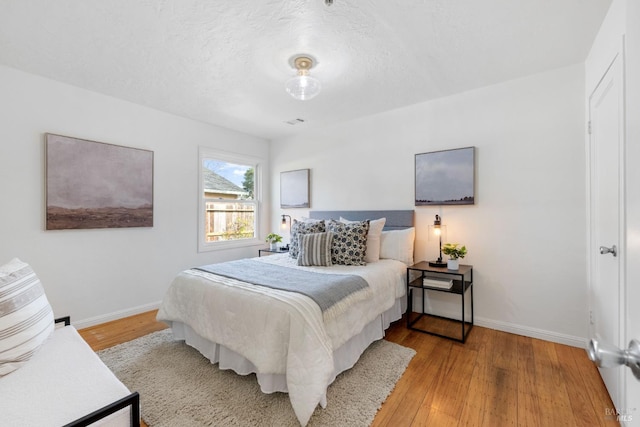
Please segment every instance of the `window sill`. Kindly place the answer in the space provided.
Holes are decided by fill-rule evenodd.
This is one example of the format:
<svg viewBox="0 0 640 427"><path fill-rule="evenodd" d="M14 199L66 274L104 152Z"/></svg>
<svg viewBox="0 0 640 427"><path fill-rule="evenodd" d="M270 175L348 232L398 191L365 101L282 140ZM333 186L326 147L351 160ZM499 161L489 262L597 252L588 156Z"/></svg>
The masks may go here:
<svg viewBox="0 0 640 427"><path fill-rule="evenodd" d="M250 248L258 246L264 246L264 242L258 239L248 239L240 241L229 241L210 243L200 243L198 249L198 253L215 251L222 250L235 249Z"/></svg>

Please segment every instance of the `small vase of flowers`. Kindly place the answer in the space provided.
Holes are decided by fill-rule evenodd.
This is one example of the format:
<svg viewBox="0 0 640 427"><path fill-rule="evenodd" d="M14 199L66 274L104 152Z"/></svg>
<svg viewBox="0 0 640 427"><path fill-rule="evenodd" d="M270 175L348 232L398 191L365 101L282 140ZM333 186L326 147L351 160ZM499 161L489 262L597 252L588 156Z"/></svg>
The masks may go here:
<svg viewBox="0 0 640 427"><path fill-rule="evenodd" d="M270 233L266 238L266 243L267 241L270 245L270 250L277 250L277 244L281 242L282 242L282 236L279 235L275 233Z"/></svg>
<svg viewBox="0 0 640 427"><path fill-rule="evenodd" d="M457 243L445 243L442 247L442 252L450 258L447 262L447 268L450 270L459 270L459 259L462 259L466 256L467 252L466 246L461 246Z"/></svg>

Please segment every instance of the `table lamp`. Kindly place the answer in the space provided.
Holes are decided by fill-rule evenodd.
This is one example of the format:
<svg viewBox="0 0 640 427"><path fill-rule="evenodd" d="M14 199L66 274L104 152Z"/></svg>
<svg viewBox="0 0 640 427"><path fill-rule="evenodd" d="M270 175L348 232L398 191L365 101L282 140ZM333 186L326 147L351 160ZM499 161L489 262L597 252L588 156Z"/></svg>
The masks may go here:
<svg viewBox="0 0 640 427"><path fill-rule="evenodd" d="M431 240L431 236L437 236L439 243L439 256L437 260L433 261L429 261L429 266L434 267L446 267L448 263L443 262L442 255L442 235L445 226L442 225L440 216L436 214L435 217L434 224L429 226L429 240Z"/></svg>

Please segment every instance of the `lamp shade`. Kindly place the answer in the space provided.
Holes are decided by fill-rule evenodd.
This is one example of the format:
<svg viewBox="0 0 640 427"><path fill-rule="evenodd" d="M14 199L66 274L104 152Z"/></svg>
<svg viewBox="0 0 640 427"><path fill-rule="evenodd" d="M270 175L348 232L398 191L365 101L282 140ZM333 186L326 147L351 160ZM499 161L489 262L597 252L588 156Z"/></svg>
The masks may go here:
<svg viewBox="0 0 640 427"><path fill-rule="evenodd" d="M291 225L291 216L284 214L280 216L282 217L281 223L281 227L283 230L287 228L287 216L289 219L289 228Z"/></svg>
<svg viewBox="0 0 640 427"><path fill-rule="evenodd" d="M298 75L287 80L285 84L286 91L294 98L298 100L309 100L316 96L321 91L321 84L319 80L308 75Z"/></svg>

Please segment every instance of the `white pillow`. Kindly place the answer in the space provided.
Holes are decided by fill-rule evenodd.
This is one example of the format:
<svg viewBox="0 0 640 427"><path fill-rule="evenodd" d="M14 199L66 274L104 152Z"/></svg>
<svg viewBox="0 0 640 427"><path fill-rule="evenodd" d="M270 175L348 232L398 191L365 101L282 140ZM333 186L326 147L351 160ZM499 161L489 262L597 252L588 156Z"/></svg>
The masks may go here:
<svg viewBox="0 0 640 427"><path fill-rule="evenodd" d="M304 217L301 217L299 221L304 222L310 223L315 222L319 222L324 221L323 219L319 219L311 218L303 216Z"/></svg>
<svg viewBox="0 0 640 427"><path fill-rule="evenodd" d="M381 236L380 259L394 259L402 262L409 266L414 264L414 250L415 228L411 227L400 230L391 230L382 232Z"/></svg>
<svg viewBox="0 0 640 427"><path fill-rule="evenodd" d="M54 322L53 313L40 282L33 270L29 265L16 258L0 267L0 377L9 374L24 365L35 353L54 330Z"/></svg>
<svg viewBox="0 0 640 427"><path fill-rule="evenodd" d="M379 260L380 256L381 234L387 218L381 218L374 220L370 220L369 229L367 236L366 252L365 257L365 262L375 262ZM347 223L356 223L361 221L351 221L340 216L340 222Z"/></svg>

